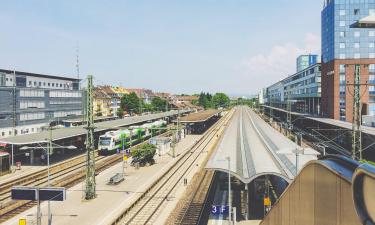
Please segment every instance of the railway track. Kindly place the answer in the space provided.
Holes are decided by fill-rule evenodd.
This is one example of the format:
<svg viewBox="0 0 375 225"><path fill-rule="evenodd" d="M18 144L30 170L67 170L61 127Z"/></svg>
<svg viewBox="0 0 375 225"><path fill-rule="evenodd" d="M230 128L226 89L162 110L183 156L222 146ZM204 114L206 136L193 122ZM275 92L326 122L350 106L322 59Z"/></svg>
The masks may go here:
<svg viewBox="0 0 375 225"><path fill-rule="evenodd" d="M166 171L164 175L157 180L129 207L122 212L120 214L112 223L113 225L118 224L153 224L154 221L160 213L163 205L171 197L171 193L175 190L179 183L195 164L201 153L206 150L211 142L218 134L221 126L225 124L230 118L229 114L228 114L207 131L205 135L188 151L182 154L180 157L170 169Z"/></svg>
<svg viewBox="0 0 375 225"><path fill-rule="evenodd" d="M31 201L15 200L11 200L11 187L16 185L29 186L47 186L48 182L47 172L47 168L45 169L16 179L5 183L0 186L0 223L6 221L24 211L36 205L35 202ZM84 180L86 173L85 169L86 165L86 154L81 155L54 165L50 167L50 178L51 186L56 186L69 188ZM99 173L121 161L122 161L122 155L99 156L96 151L95 157L96 167L96 172ZM171 132L166 132L160 135L162 136L169 135Z"/></svg>

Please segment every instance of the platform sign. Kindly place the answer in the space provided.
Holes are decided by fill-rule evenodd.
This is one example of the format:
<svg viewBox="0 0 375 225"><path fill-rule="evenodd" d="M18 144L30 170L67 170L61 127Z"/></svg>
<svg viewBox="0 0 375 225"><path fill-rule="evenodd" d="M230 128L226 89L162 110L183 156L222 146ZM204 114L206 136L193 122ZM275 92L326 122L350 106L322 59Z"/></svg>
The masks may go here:
<svg viewBox="0 0 375 225"><path fill-rule="evenodd" d="M39 188L39 192L40 200L45 201L47 200L52 201L62 201L66 200L66 192L65 188L59 187L52 187L48 188Z"/></svg>
<svg viewBox="0 0 375 225"><path fill-rule="evenodd" d="M14 200L29 200L34 201L38 200L38 196L39 196L39 200L44 201L48 200L51 201L64 201L66 198L66 192L65 188L59 187L46 188L30 187L17 186L11 188L11 198Z"/></svg>
<svg viewBox="0 0 375 225"><path fill-rule="evenodd" d="M37 200L37 189L32 187L12 187L11 190L11 198L14 200L29 200L33 201Z"/></svg>
<svg viewBox="0 0 375 225"><path fill-rule="evenodd" d="M225 205L212 205L211 214L216 215L227 215L229 211L229 206Z"/></svg>

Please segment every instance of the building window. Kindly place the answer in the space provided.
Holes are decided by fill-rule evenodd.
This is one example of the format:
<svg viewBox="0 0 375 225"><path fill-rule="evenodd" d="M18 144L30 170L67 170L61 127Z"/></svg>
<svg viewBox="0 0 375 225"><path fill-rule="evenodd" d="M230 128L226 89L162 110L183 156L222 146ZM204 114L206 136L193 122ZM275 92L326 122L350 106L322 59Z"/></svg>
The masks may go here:
<svg viewBox="0 0 375 225"><path fill-rule="evenodd" d="M369 15L371 15L375 14L375 9L369 9Z"/></svg>
<svg viewBox="0 0 375 225"><path fill-rule="evenodd" d="M37 82L35 80L34 82L34 86L37 86Z"/></svg>
<svg viewBox="0 0 375 225"><path fill-rule="evenodd" d="M52 87L54 87L54 83L52 83Z"/></svg>
<svg viewBox="0 0 375 225"><path fill-rule="evenodd" d="M374 59L375 57L375 53L369 53L369 58Z"/></svg>
<svg viewBox="0 0 375 225"><path fill-rule="evenodd" d="M344 10L340 10L339 13L340 16L342 16L346 15L346 11Z"/></svg>
<svg viewBox="0 0 375 225"><path fill-rule="evenodd" d="M369 31L369 37L374 37L375 35L375 31Z"/></svg>
<svg viewBox="0 0 375 225"><path fill-rule="evenodd" d="M360 57L360 53L355 53L354 56L355 59L359 59Z"/></svg>
<svg viewBox="0 0 375 225"><path fill-rule="evenodd" d="M32 86L32 81L29 81L29 86Z"/></svg>
<svg viewBox="0 0 375 225"><path fill-rule="evenodd" d="M50 87L50 83L48 83L48 87Z"/></svg>
<svg viewBox="0 0 375 225"><path fill-rule="evenodd" d="M369 72L371 73L375 73L375 64L369 64Z"/></svg>
<svg viewBox="0 0 375 225"><path fill-rule="evenodd" d="M345 64L340 64L339 67L339 72L341 73L345 73L346 71L346 69Z"/></svg>
<svg viewBox="0 0 375 225"><path fill-rule="evenodd" d="M354 43L354 48L358 49L359 47L360 49L360 44L358 43Z"/></svg>
<svg viewBox="0 0 375 225"><path fill-rule="evenodd" d="M39 86L42 86L42 84L43 83L39 82Z"/></svg>
<svg viewBox="0 0 375 225"><path fill-rule="evenodd" d="M43 86L46 86L46 84L47 83L43 82Z"/></svg>
<svg viewBox="0 0 375 225"><path fill-rule="evenodd" d="M354 15L359 15L360 11L360 9L354 9Z"/></svg>
<svg viewBox="0 0 375 225"><path fill-rule="evenodd" d="M369 86L369 92L372 96L373 95L375 94L375 86Z"/></svg>
<svg viewBox="0 0 375 225"><path fill-rule="evenodd" d="M345 84L346 82L346 75L344 74L340 74L340 84Z"/></svg>
<svg viewBox="0 0 375 225"><path fill-rule="evenodd" d="M345 21L340 21L339 24L342 28L343 27L345 26Z"/></svg>
<svg viewBox="0 0 375 225"><path fill-rule="evenodd" d="M340 37L345 37L346 35L345 31L340 31L339 35L340 33Z"/></svg>
<svg viewBox="0 0 375 225"><path fill-rule="evenodd" d="M371 42L369 44L369 48L374 48L375 47L375 43Z"/></svg>
<svg viewBox="0 0 375 225"><path fill-rule="evenodd" d="M345 121L346 119L346 112L345 108L340 108L340 120Z"/></svg>
<svg viewBox="0 0 375 225"><path fill-rule="evenodd" d="M342 50L343 49L345 48L345 43L340 43L339 46Z"/></svg>
<svg viewBox="0 0 375 225"><path fill-rule="evenodd" d="M360 32L359 31L355 31L354 33L354 37L360 37Z"/></svg>
<svg viewBox="0 0 375 225"><path fill-rule="evenodd" d="M375 82L375 75L369 75L369 82Z"/></svg>
<svg viewBox="0 0 375 225"><path fill-rule="evenodd" d="M346 55L342 53L342 54L339 55L340 60L341 59L345 59L346 57Z"/></svg>
<svg viewBox="0 0 375 225"><path fill-rule="evenodd" d="M345 95L346 93L346 86L340 86L339 88L340 92L339 90L340 95Z"/></svg>

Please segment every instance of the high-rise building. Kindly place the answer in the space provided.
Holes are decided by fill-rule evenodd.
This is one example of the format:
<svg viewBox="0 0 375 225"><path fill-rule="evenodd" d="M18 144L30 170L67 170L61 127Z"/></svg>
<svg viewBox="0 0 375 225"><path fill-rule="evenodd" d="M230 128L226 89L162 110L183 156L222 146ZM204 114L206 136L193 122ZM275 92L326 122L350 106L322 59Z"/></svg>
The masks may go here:
<svg viewBox="0 0 375 225"><path fill-rule="evenodd" d="M83 97L79 87L79 79L39 74L16 71L6 70L0 69L0 138L8 136L25 134L39 132L43 126L59 123L64 119L83 115Z"/></svg>
<svg viewBox="0 0 375 225"><path fill-rule="evenodd" d="M375 28L362 22L375 22L373 14L375 13L375 0L325 0L323 9L321 13L322 50L322 112L323 116L341 120L351 122L353 118L353 97L354 69L356 64L361 64L361 88L360 88L362 108L362 115L375 115L375 91L374 86L364 85L367 83L375 83Z"/></svg>
<svg viewBox="0 0 375 225"><path fill-rule="evenodd" d="M298 57L296 61L297 61L297 72L299 72L309 67L318 63L318 55L314 55L310 54L308 55L302 55Z"/></svg>

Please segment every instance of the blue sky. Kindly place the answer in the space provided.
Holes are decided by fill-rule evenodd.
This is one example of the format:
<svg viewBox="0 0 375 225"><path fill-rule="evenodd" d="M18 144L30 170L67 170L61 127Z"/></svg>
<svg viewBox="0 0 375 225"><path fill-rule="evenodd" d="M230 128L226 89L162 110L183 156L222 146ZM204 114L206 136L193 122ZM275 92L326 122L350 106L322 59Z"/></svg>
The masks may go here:
<svg viewBox="0 0 375 225"><path fill-rule="evenodd" d="M193 93L203 91L215 92L220 91L232 94L254 94L262 87L271 84L295 71L295 58L299 53L320 52L320 11L322 7L322 1L300 0L272 0L266 1L244 0L214 0L164 1L160 0L108 1L41 1L6 1L0 2L0 25L2 29L0 37L0 68L76 77L75 60L77 41L80 48L80 69L82 78L89 74L95 75L95 84L108 84L150 88L156 91L168 91L174 93Z"/></svg>

